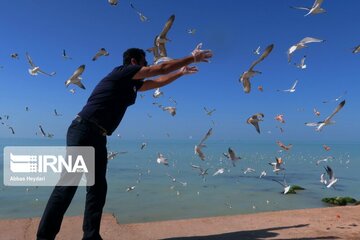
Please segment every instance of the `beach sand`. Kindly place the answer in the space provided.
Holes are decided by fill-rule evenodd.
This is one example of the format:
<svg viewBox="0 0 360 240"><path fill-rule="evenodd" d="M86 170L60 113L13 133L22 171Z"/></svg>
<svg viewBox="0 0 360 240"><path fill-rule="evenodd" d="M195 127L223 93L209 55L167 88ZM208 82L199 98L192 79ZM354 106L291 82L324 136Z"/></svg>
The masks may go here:
<svg viewBox="0 0 360 240"><path fill-rule="evenodd" d="M334 207L270 212L251 214L204 218L189 219L130 224L118 224L115 218L110 214L104 214L101 227L101 234L104 240L132 240L155 239L188 240L201 239L212 240L217 239L221 240L258 239L301 239L305 240L316 239L344 239L348 240L353 239L360 240L360 206L346 206L344 207ZM39 218L30 218L26 219L20 219L0 220L0 240L20 240L35 239L36 230L39 222ZM82 235L82 216L65 217L59 234L56 239L63 240L81 239Z"/></svg>

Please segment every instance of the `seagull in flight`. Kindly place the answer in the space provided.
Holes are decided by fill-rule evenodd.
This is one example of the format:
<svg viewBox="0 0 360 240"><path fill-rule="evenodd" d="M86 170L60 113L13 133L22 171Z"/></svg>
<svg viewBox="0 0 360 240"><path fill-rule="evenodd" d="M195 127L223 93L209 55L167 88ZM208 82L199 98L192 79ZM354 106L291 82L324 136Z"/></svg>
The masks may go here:
<svg viewBox="0 0 360 240"><path fill-rule="evenodd" d="M59 114L55 108L54 111L54 115L57 116L62 116L62 114Z"/></svg>
<svg viewBox="0 0 360 240"><path fill-rule="evenodd" d="M133 4L130 2L130 5L133 10L134 8L134 10L138 15L141 21L143 22L147 22L148 20L148 18L135 8Z"/></svg>
<svg viewBox="0 0 360 240"><path fill-rule="evenodd" d="M260 134L260 130L259 123L261 121L263 121L264 114L262 113L258 113L256 114L255 114L248 118L247 121L248 124L252 124L255 128L258 133Z"/></svg>
<svg viewBox="0 0 360 240"><path fill-rule="evenodd" d="M99 57L104 56L109 56L109 52L104 48L101 48L94 56L92 59L92 61L96 61Z"/></svg>
<svg viewBox="0 0 360 240"><path fill-rule="evenodd" d="M318 122L313 122L305 123L306 126L315 127L316 127L315 130L317 131L321 131L323 128L324 127L331 124L332 124L336 123L330 120L334 117L334 115L337 113L342 109L345 104L345 100L343 100L336 108L331 115L326 118L325 120Z"/></svg>
<svg viewBox="0 0 360 240"><path fill-rule="evenodd" d="M157 162L159 164L165 164L163 165L168 166L169 164L167 158L166 158L162 155L164 154L158 153Z"/></svg>
<svg viewBox="0 0 360 240"><path fill-rule="evenodd" d="M279 115L275 116L275 118L273 118L281 123L285 123L285 121L283 117L285 115L281 114L277 114Z"/></svg>
<svg viewBox="0 0 360 240"><path fill-rule="evenodd" d="M209 138L212 134L212 129L211 127L203 138L198 145L195 145L194 149L194 153L199 156L201 160L205 160L205 156L203 152L202 153L202 148L207 146L203 143L207 140L208 136Z"/></svg>
<svg viewBox="0 0 360 240"><path fill-rule="evenodd" d="M257 60L252 63L250 67L247 71L243 72L239 80L243 85L243 89L245 93L250 93L251 89L251 85L250 80L256 74L261 74L261 72L253 69L256 65L265 59L271 52L274 46L274 44L270 44L272 45L267 46L263 53L262 54Z"/></svg>
<svg viewBox="0 0 360 240"><path fill-rule="evenodd" d="M355 47L354 46L352 53L356 53L360 52L360 45L359 45Z"/></svg>
<svg viewBox="0 0 360 240"><path fill-rule="evenodd" d="M64 48L63 51L62 55L64 59L70 59L71 61L72 58L68 56Z"/></svg>
<svg viewBox="0 0 360 240"><path fill-rule="evenodd" d="M291 149L293 145L291 144L287 145L287 146L280 141L276 141L277 144L283 149L287 151Z"/></svg>
<svg viewBox="0 0 360 240"><path fill-rule="evenodd" d="M202 167L197 165L191 164L191 167L197 169L199 169L200 172L199 175L202 176L203 180L205 180L205 175L208 175L207 171L210 169L206 168L208 169L203 169Z"/></svg>
<svg viewBox="0 0 360 240"><path fill-rule="evenodd" d="M162 107L163 111L166 111L170 113L172 115L170 116L175 116L176 114L176 107L172 107L168 106L169 107Z"/></svg>
<svg viewBox="0 0 360 240"><path fill-rule="evenodd" d="M339 179L335 178L333 170L328 166L326 167L324 167L329 178L327 188L329 188L335 184L338 180Z"/></svg>
<svg viewBox="0 0 360 240"><path fill-rule="evenodd" d="M196 33L196 29L192 28L193 29L189 29L188 28L187 33L193 35Z"/></svg>
<svg viewBox="0 0 360 240"><path fill-rule="evenodd" d="M46 137L47 136L41 125L39 125L40 133L41 131L42 136Z"/></svg>
<svg viewBox="0 0 360 240"><path fill-rule="evenodd" d="M260 46L258 46L253 52L254 54L259 55L260 55Z"/></svg>
<svg viewBox="0 0 360 240"><path fill-rule="evenodd" d="M211 114L216 111L216 109L212 109L210 110L205 107L204 108L204 109L207 115L209 116L213 115Z"/></svg>
<svg viewBox="0 0 360 240"><path fill-rule="evenodd" d="M85 65L80 65L69 79L65 81L65 85L67 88L70 84L74 84L78 86L83 89L85 89L85 87L81 82L82 78L81 75L84 71L85 69Z"/></svg>
<svg viewBox="0 0 360 240"><path fill-rule="evenodd" d="M281 166L283 162L283 161L281 157L275 157L276 162L270 162L269 165L273 166L274 170L273 168L273 172L278 173L279 171L286 170Z"/></svg>
<svg viewBox="0 0 360 240"><path fill-rule="evenodd" d="M214 176L221 174L223 174L225 170L224 168L221 168L217 170L213 175Z"/></svg>
<svg viewBox="0 0 360 240"><path fill-rule="evenodd" d="M160 97L160 96L164 95L162 91L160 91L160 88L156 88L155 92L153 93L153 97L156 98Z"/></svg>
<svg viewBox="0 0 360 240"><path fill-rule="evenodd" d="M14 59L19 59L19 57L18 53L13 53L9 56Z"/></svg>
<svg viewBox="0 0 360 240"><path fill-rule="evenodd" d="M328 162L328 160L333 159L335 158L331 156L329 156L323 159L318 160L316 163L316 165L318 165L322 162Z"/></svg>
<svg viewBox="0 0 360 240"><path fill-rule="evenodd" d="M228 155L227 153L228 158L232 161L232 165L235 167L236 166L235 163L236 161L241 159L241 157L236 156L236 154L234 150L232 150L229 146L228 151Z"/></svg>
<svg viewBox="0 0 360 240"><path fill-rule="evenodd" d="M306 43L307 44L310 43L323 42L326 40L323 40L311 37L305 37L299 42L293 45L289 48L287 53L288 57L288 62L292 61L291 60L291 57L293 53L297 50L307 47Z"/></svg>
<svg viewBox="0 0 360 240"><path fill-rule="evenodd" d="M29 70L28 70L31 75L34 75L32 76L39 74L37 73L41 73L48 76L53 76L57 73L55 72L50 73L50 74L45 72L40 69L40 67L35 65L30 56L26 51L26 56L29 63L31 67Z"/></svg>
<svg viewBox="0 0 360 240"><path fill-rule="evenodd" d="M172 59L168 57L166 48L165 46L166 42L171 41L171 40L167 38L167 34L171 28L175 19L175 15L171 15L167 21L160 34L155 37L153 47L147 49L148 52L153 53L154 57L154 64L158 64L165 61L171 60Z"/></svg>
<svg viewBox="0 0 360 240"><path fill-rule="evenodd" d="M307 67L306 63L305 65L306 56L304 56L301 60L300 64L298 64L294 63L294 65L298 68L302 69L306 69Z"/></svg>
<svg viewBox="0 0 360 240"><path fill-rule="evenodd" d="M282 90L284 92L294 93L296 90L296 88L298 81L299 80L295 80L295 81L291 88L290 89ZM280 91L279 89L278 91Z"/></svg>
<svg viewBox="0 0 360 240"><path fill-rule="evenodd" d="M315 1L312 7L311 8L309 7L291 7L291 8L303 10L307 10L309 12L303 16L305 16L318 14L322 13L326 13L326 10L322 8L321 7L322 2L323 4L323 0L315 0Z"/></svg>
<svg viewBox="0 0 360 240"><path fill-rule="evenodd" d="M116 6L118 4L118 0L108 0L108 3L113 6Z"/></svg>
<svg viewBox="0 0 360 240"><path fill-rule="evenodd" d="M347 94L347 91L346 91L343 93L344 94L332 100L323 101L322 103L327 103L333 101L337 102L338 101L345 95Z"/></svg>
<svg viewBox="0 0 360 240"><path fill-rule="evenodd" d="M284 175L283 182L278 181L280 180L272 179L272 180L278 183L284 187L284 191L283 194L287 194L289 191L291 187L291 185L288 185L285 178L285 173Z"/></svg>

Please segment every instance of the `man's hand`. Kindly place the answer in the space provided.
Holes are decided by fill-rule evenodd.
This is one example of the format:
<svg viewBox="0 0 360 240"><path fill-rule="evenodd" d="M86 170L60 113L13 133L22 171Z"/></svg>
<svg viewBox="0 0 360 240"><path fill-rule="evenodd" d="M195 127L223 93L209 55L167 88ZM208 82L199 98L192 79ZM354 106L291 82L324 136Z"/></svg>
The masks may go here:
<svg viewBox="0 0 360 240"><path fill-rule="evenodd" d="M203 43L199 43L196 47L192 52L192 54L194 58L194 62L209 62L209 60L207 60L213 56L211 55L213 55L211 50L201 50L202 44Z"/></svg>
<svg viewBox="0 0 360 240"><path fill-rule="evenodd" d="M182 75L191 74L198 72L198 68L195 66L185 66L181 68L180 71L182 74Z"/></svg>

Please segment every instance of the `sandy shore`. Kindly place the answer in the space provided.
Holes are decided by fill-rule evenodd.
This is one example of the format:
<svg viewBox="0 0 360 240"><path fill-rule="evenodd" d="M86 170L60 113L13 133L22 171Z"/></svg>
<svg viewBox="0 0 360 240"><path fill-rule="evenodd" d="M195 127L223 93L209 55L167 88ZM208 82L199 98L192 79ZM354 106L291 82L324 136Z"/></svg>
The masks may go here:
<svg viewBox="0 0 360 240"><path fill-rule="evenodd" d="M101 228L101 234L105 240L116 240L120 239L129 240L157 239L186 240L202 239L211 240L217 239L222 240L255 239L301 239L305 240L316 239L344 239L348 240L353 239L360 240L360 206L347 206L345 207L335 207L285 211L219 217L191 219L131 224L118 224L115 218L110 214L104 214ZM35 239L36 230L39 222L39 218L30 218L26 219L0 220L0 240L20 240ZM81 239L82 235L82 216L76 217L65 217L61 230L57 238L63 240Z"/></svg>

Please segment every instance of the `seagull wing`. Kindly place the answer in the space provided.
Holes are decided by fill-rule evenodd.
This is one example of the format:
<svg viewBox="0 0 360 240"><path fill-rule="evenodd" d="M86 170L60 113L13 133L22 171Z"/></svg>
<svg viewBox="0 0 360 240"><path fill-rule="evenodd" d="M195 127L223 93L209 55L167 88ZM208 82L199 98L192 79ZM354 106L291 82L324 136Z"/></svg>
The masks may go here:
<svg viewBox="0 0 360 240"><path fill-rule="evenodd" d="M345 104L345 100L343 100L336 108L333 113L324 120L324 122L326 122L330 121L333 116L342 109Z"/></svg>
<svg viewBox="0 0 360 240"><path fill-rule="evenodd" d="M203 138L198 145L200 148L202 146L205 141L206 141L209 136L211 136L212 132L212 128L211 127Z"/></svg>
<svg viewBox="0 0 360 240"><path fill-rule="evenodd" d="M57 73L55 72L50 73L50 74L45 72L40 69L37 71L45 75L49 76L53 76Z"/></svg>
<svg viewBox="0 0 360 240"><path fill-rule="evenodd" d="M317 8L319 8L321 5L323 1L324 0L315 0L314 5L313 3L312 9Z"/></svg>
<svg viewBox="0 0 360 240"><path fill-rule="evenodd" d="M252 63L252 64L249 69L250 72L256 65L267 57L271 52L274 46L274 44L270 44L272 45L267 46L263 53L262 54L259 59Z"/></svg>
<svg viewBox="0 0 360 240"><path fill-rule="evenodd" d="M296 80L291 88L292 89L294 90L295 89L298 82L298 80Z"/></svg>
<svg viewBox="0 0 360 240"><path fill-rule="evenodd" d="M31 58L29 54L26 52L26 56L29 63L32 67L36 67Z"/></svg>
<svg viewBox="0 0 360 240"><path fill-rule="evenodd" d="M167 21L163 29L159 35L159 37L163 39L166 38L166 35L172 26L173 23L175 19L175 15L171 15L169 19Z"/></svg>
<svg viewBox="0 0 360 240"><path fill-rule="evenodd" d="M85 66L84 64L78 67L70 78L72 79L75 78L75 79L79 77L84 71L85 70Z"/></svg>
<svg viewBox="0 0 360 240"><path fill-rule="evenodd" d="M310 8L306 7L300 7L294 6L290 6L290 8L304 10L310 11Z"/></svg>
<svg viewBox="0 0 360 240"><path fill-rule="evenodd" d="M299 43L303 45L307 44L308 43L319 42L323 42L324 40L319 39L310 37L306 37L302 39Z"/></svg>

